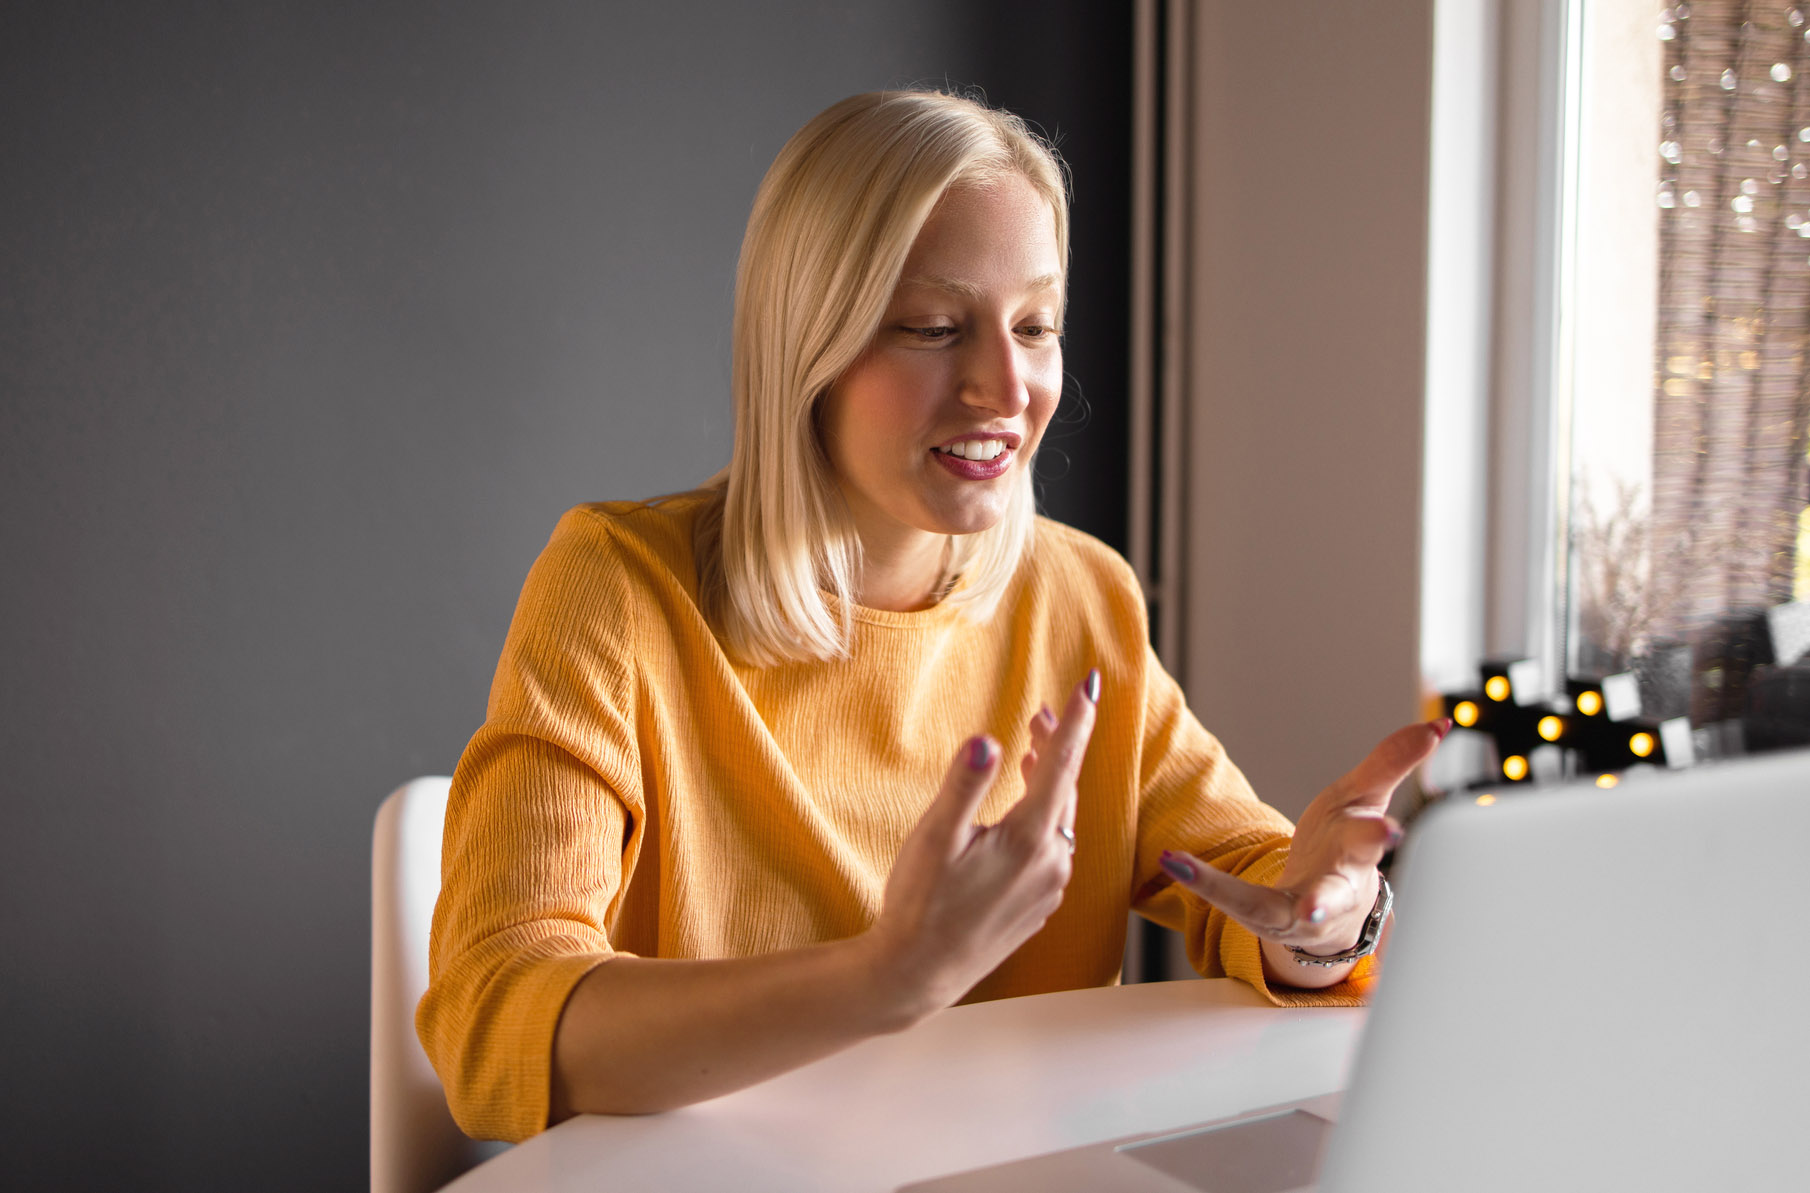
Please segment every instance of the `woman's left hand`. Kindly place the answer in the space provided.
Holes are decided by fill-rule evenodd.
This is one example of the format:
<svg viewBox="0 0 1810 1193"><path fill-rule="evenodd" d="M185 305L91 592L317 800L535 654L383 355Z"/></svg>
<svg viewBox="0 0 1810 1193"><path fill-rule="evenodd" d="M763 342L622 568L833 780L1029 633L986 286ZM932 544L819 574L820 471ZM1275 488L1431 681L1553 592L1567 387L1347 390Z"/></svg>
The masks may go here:
<svg viewBox="0 0 1810 1193"><path fill-rule="evenodd" d="M1274 888L1253 884L1225 873L1185 853L1165 851L1161 864L1177 883L1198 894L1259 937L1271 969L1295 985L1320 985L1342 980L1344 967L1293 966L1287 945L1320 955L1333 955L1354 946L1378 894L1378 862L1401 838L1400 826L1385 814L1392 794L1403 779L1431 755L1450 727L1449 720L1410 725L1386 737L1356 768L1320 793L1299 818L1286 865Z"/></svg>

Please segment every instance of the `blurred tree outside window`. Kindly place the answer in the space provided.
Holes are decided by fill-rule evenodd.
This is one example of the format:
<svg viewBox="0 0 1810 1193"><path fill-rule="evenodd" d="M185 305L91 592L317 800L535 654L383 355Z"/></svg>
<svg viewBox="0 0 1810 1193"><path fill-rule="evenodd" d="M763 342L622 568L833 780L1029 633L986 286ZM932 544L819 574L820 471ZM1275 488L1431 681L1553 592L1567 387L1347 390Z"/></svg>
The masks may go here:
<svg viewBox="0 0 1810 1193"><path fill-rule="evenodd" d="M1579 0L1584 3L1569 303L1568 421L1559 433L1562 508L1568 508L1569 553L1564 586L1567 666L1578 673L1636 670L1650 715L1689 715L1712 754L1753 737L1758 683L1778 683L1767 627L1766 611L1810 595L1810 105L1810 14L1794 3L1700 0L1664 6L1638 0Z"/></svg>

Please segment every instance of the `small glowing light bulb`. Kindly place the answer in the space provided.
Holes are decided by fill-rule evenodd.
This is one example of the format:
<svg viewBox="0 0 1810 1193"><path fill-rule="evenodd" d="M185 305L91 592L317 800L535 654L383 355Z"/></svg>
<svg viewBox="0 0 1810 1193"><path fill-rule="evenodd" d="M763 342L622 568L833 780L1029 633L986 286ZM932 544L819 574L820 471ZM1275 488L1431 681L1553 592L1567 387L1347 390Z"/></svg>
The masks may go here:
<svg viewBox="0 0 1810 1193"><path fill-rule="evenodd" d="M1563 722L1560 717L1551 715L1541 718L1537 725L1537 731L1540 737L1546 741L1551 742L1557 741L1563 732Z"/></svg>
<svg viewBox="0 0 1810 1193"><path fill-rule="evenodd" d="M1584 716L1595 716L1602 710L1603 702L1601 694L1594 690L1587 690L1578 694L1576 701L1577 710Z"/></svg>
<svg viewBox="0 0 1810 1193"><path fill-rule="evenodd" d="M1510 692L1510 682L1505 676L1497 675L1489 678L1485 685L1485 693L1491 699L1499 702L1505 700Z"/></svg>
<svg viewBox="0 0 1810 1193"><path fill-rule="evenodd" d="M1453 709L1452 715L1454 721L1458 726L1468 728L1474 726L1479 718L1479 708L1475 703L1467 700L1459 702Z"/></svg>
<svg viewBox="0 0 1810 1193"><path fill-rule="evenodd" d="M1510 755L1501 763L1504 776L1512 781L1519 781L1526 777L1529 767L1527 759L1520 755Z"/></svg>
<svg viewBox="0 0 1810 1193"><path fill-rule="evenodd" d="M1605 789L1612 788L1618 785L1619 781L1618 775L1610 774L1602 774L1596 780L1596 786Z"/></svg>
<svg viewBox="0 0 1810 1193"><path fill-rule="evenodd" d="M1636 732L1629 740L1629 750L1638 757L1644 758L1650 756L1654 751L1656 744L1655 740L1651 734L1644 732Z"/></svg>
<svg viewBox="0 0 1810 1193"><path fill-rule="evenodd" d="M1497 797L1493 794L1485 793L1476 797L1475 802L1476 806L1485 807L1495 804Z"/></svg>

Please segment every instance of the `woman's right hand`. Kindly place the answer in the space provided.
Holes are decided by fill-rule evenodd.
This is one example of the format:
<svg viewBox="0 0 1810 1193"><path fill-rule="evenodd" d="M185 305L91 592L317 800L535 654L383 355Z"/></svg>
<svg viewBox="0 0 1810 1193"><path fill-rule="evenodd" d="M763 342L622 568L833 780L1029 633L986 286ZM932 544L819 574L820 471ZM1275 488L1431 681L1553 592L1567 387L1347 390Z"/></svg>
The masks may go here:
<svg viewBox="0 0 1810 1193"><path fill-rule="evenodd" d="M903 1002L899 1010L910 1021L954 1003L1041 928L1060 904L1071 873L1077 780L1095 719L1100 680L1096 671L1074 688L1059 720L1045 708L1031 724L1032 748L1021 762L1027 794L993 826L976 825L975 814L1001 767L1001 748L989 737L970 738L957 755L938 794L903 845L887 883L882 911L864 941L876 951L878 975Z"/></svg>

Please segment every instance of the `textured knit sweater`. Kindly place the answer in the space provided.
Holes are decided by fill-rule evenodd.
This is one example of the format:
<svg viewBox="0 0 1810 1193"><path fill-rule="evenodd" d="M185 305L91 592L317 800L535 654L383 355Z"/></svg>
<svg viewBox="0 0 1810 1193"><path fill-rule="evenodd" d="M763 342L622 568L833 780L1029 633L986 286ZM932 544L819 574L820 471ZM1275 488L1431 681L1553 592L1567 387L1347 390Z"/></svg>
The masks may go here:
<svg viewBox="0 0 1810 1193"><path fill-rule="evenodd" d="M1169 881L1157 862L1163 848L1183 849L1254 882L1273 883L1286 859L1290 821L1258 800L1148 649L1144 597L1124 560L1089 536L1045 519L995 614L979 622L948 602L917 613L857 609L849 659L751 669L731 660L699 611L691 531L702 499L689 495L658 502L585 505L567 513L529 575L496 673L485 720L458 764L446 813L442 890L432 927L431 984L418 1009L418 1031L460 1125L474 1137L521 1139L547 1126L552 1038L568 993L591 968L615 953L664 958L735 958L854 936L874 923L891 865L965 739L992 733L1006 756L979 820L994 822L1024 795L1016 759L1028 748L1030 719L1044 703L1057 709L1091 666L1103 673L1098 718L1079 778L1072 877L1060 907L1043 928L965 996L972 1001L1115 983L1120 969L1129 908L1180 932L1199 972L1243 978L1278 1002L1361 1003L1369 968L1325 992L1267 989L1256 938Z"/></svg>

